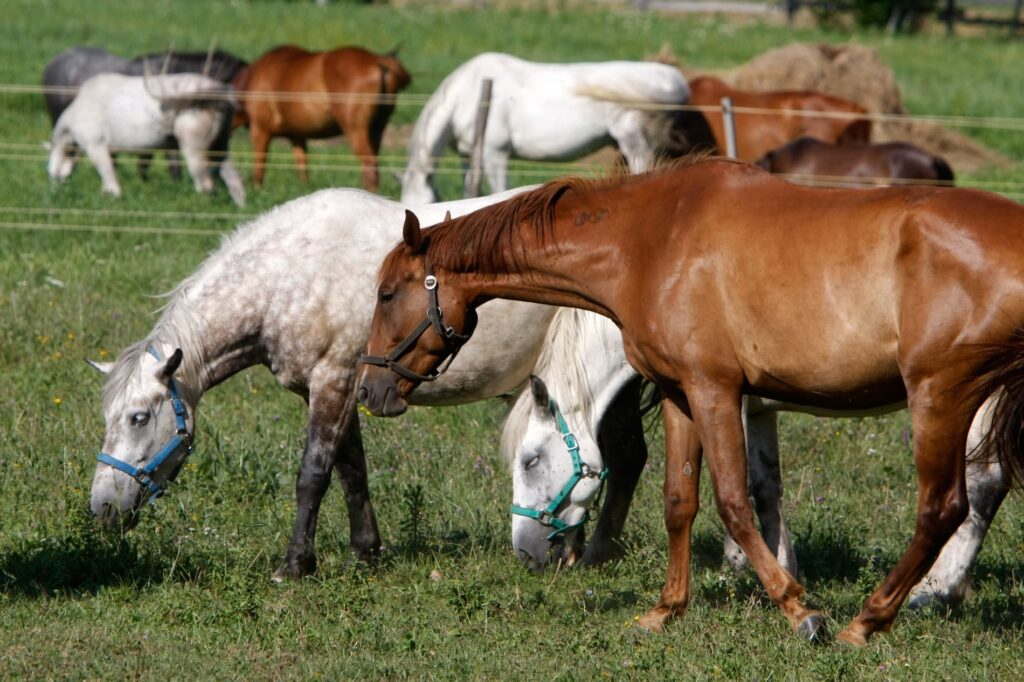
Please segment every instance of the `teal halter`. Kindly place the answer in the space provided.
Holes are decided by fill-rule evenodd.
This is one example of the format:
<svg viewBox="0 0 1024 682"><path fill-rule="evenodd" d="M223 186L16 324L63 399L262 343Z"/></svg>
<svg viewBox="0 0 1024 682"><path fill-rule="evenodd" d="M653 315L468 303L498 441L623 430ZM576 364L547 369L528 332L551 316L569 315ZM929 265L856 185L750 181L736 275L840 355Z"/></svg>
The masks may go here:
<svg viewBox="0 0 1024 682"><path fill-rule="evenodd" d="M574 524L568 524L557 517L557 510L572 493L577 484L585 478L595 478L599 480L601 486L610 471L605 467L598 473L582 460L579 454L579 443L571 431L558 406L553 399L549 399L549 410L556 421L557 425L573 464L573 472L558 493L544 509L540 510L511 505L510 511L514 515L524 516L535 520L540 524L554 529L546 538L549 542L558 536L569 532L585 524L589 519L589 511L585 512L581 520Z"/></svg>
<svg viewBox="0 0 1024 682"><path fill-rule="evenodd" d="M170 398L176 421L176 433L156 454L144 467L138 468L107 453L100 452L97 458L99 462L106 464L130 476L148 489L153 500L160 497L166 489L166 481L158 484L150 477L167 460L184 452L183 459L192 453L192 438L187 429L187 412L181 400L173 378L169 378ZM159 353L152 345L146 349L157 361L162 359Z"/></svg>

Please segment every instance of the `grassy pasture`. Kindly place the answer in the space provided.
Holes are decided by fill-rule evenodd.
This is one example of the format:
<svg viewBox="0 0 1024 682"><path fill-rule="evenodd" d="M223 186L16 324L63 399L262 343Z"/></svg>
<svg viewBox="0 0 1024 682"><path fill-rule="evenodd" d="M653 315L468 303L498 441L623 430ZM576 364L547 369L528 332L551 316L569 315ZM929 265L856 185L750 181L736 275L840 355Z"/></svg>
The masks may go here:
<svg viewBox="0 0 1024 682"><path fill-rule="evenodd" d="M293 485L304 436L304 407L261 369L247 372L215 390L202 404L197 452L172 490L128 536L100 535L84 512L103 428L98 406L101 381L80 359L109 357L148 331L159 302L151 298L192 272L223 231L255 212L320 187L358 184L358 171L315 169L309 186L298 184L286 146L276 146L266 190L251 193L249 207L237 210L222 192L209 199L171 182L158 165L144 184L127 158L118 163L125 199L100 197L98 178L87 164L60 190L48 186L40 143L50 128L39 95L0 95L0 223L33 223L55 229L0 228L0 677L419 678L508 678L1017 679L1024 677L1024 504L1014 495L998 515L974 575L975 593L958 612L902 613L893 632L857 652L833 645L812 649L795 640L752 576L721 569L721 532L707 485L695 535L694 601L686 618L658 637L637 630L632 620L655 602L664 576L666 542L660 519L661 436L652 429L650 473L642 480L628 529L626 558L603 569L530 576L511 557L507 511L511 480L496 451L503 406L495 402L457 408L415 409L398 421L364 420L373 491L387 549L379 567L350 562L342 495L332 489L321 516L318 577L274 586L268 579L283 552L294 514ZM429 93L450 69L481 50L502 50L541 60L641 58L669 40L677 55L696 66L724 69L791 40L860 41L876 47L895 70L911 112L1016 117L1024 111L1024 45L999 39L894 38L874 33L852 35L706 17L670 17L621 11L472 10L275 2L5 0L0 23L0 83L35 83L48 58L71 44L96 44L125 55L164 48L205 49L211 42L250 59L282 41L318 47L354 43L385 50L399 41L417 93ZM811 598L841 628L899 555L913 528L914 482L905 414L841 422L784 415L781 424L788 514ZM1024 132L967 131L1015 159L1024 158ZM344 145L311 149L311 163L354 165ZM195 230L195 234L71 230L67 224ZM1019 167L979 174L976 180L1024 183ZM417 107L400 107L393 120L399 127L415 120ZM537 166L523 167L514 180L537 181ZM242 155L249 145L241 132L231 147ZM396 196L395 181L385 178L384 193ZM458 184L449 176L444 189L451 198Z"/></svg>

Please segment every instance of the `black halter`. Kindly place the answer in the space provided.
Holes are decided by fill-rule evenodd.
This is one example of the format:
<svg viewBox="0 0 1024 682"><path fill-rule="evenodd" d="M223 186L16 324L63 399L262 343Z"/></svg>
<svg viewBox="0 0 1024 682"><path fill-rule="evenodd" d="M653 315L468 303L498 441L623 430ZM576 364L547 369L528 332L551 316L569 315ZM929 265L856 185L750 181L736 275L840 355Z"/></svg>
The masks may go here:
<svg viewBox="0 0 1024 682"><path fill-rule="evenodd" d="M452 327L445 325L442 312L439 307L437 290L438 282L428 261L426 265L426 273L424 285L428 292L428 302L425 319L395 348L383 356L360 355L360 363L384 367L411 381L434 381L445 373L463 345L469 340L470 336L457 333ZM441 337L451 354L441 365L429 374L419 374L398 363L399 359L413 347L424 332L431 327Z"/></svg>

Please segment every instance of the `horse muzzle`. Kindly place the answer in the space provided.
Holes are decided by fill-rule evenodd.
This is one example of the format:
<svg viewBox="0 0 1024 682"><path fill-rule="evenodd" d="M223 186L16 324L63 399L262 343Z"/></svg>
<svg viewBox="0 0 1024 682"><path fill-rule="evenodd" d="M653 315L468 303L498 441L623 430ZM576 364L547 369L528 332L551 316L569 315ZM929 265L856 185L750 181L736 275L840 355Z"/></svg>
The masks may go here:
<svg viewBox="0 0 1024 682"><path fill-rule="evenodd" d="M578 530L550 539L551 529L532 520L520 517L513 517L512 545L516 557L529 571L537 573L544 571L549 564L571 567L582 555L582 533Z"/></svg>
<svg viewBox="0 0 1024 682"><path fill-rule="evenodd" d="M373 372L369 367L364 373L357 390L357 400L375 416L382 417L394 417L403 414L407 409L408 405L405 399L401 396L398 386L389 372Z"/></svg>

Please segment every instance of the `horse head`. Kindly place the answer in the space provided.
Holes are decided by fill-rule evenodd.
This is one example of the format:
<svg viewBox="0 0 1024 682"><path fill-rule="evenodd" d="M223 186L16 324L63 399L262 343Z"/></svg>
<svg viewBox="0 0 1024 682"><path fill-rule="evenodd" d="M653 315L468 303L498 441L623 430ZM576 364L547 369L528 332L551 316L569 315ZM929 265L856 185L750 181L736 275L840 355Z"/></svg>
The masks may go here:
<svg viewBox="0 0 1024 682"><path fill-rule="evenodd" d="M521 395L513 413L528 403L529 409L525 430L516 446L511 462L513 483L512 538L515 555L529 570L540 571L550 562L572 564L581 556L583 545L583 526L588 518L588 508L600 489L605 470L598 443L590 430L573 430L581 424L570 424L540 378L531 375L530 388Z"/></svg>
<svg viewBox="0 0 1024 682"><path fill-rule="evenodd" d="M194 425L194 405L186 405L187 396L181 394L174 376L184 358L180 348L166 357L153 345L136 345L128 350L114 363L88 363L108 376L104 392L104 416L106 427L103 447L93 479L90 508L94 516L107 528L123 527L129 529L137 523L139 509L148 498L161 495L167 483L174 478L190 452Z"/></svg>
<svg viewBox="0 0 1024 682"><path fill-rule="evenodd" d="M406 398L422 381L433 381L446 371L451 361L473 332L477 317L470 298L460 287L435 276L429 260L429 236L422 234L417 216L407 209L402 242L386 257L379 271L377 302L372 320L367 352L360 360L364 364L356 397L376 416L398 416L407 410Z"/></svg>

